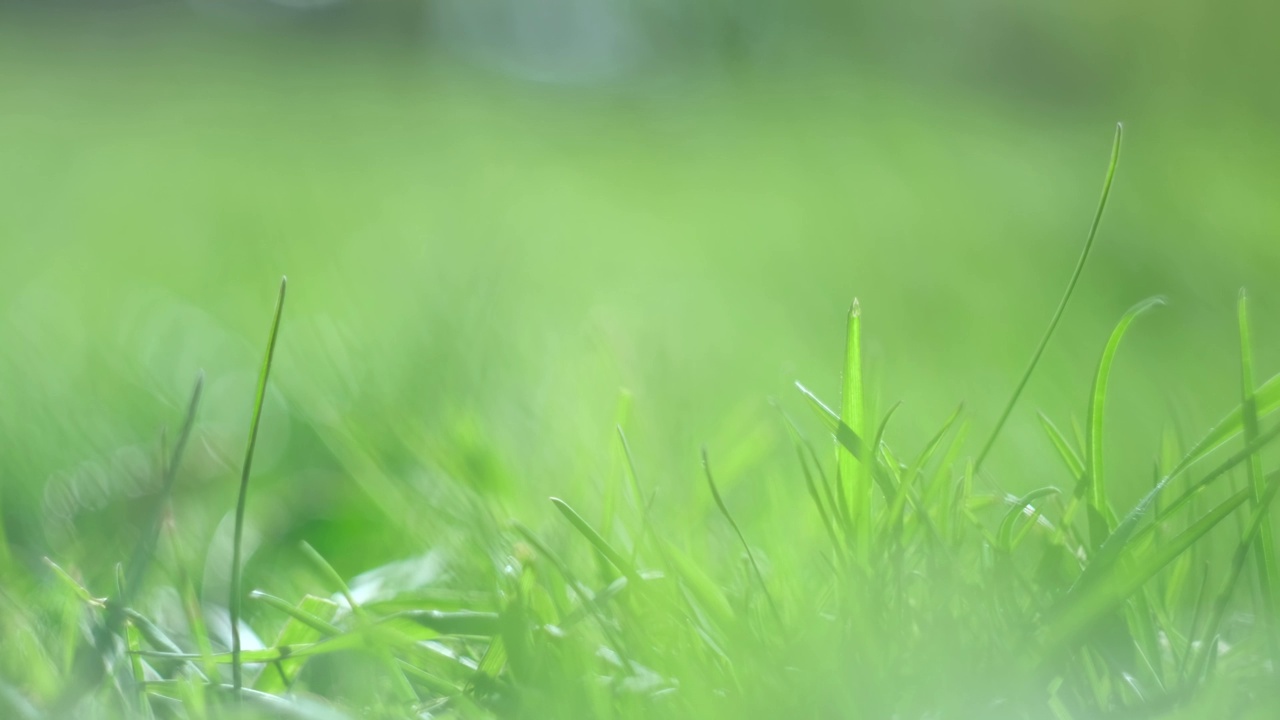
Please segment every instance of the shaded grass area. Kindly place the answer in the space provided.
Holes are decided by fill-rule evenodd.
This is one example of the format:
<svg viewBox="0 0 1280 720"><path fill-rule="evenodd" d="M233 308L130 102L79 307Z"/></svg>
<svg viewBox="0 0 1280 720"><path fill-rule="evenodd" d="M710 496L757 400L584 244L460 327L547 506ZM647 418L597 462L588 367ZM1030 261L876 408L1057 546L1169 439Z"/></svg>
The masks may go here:
<svg viewBox="0 0 1280 720"><path fill-rule="evenodd" d="M1275 709L1266 608L1274 562L1264 551L1276 478L1268 448L1280 402L1273 333L1248 334L1249 302L1222 303L1255 276L1229 258L1271 258L1245 231L1264 219L1222 215L1229 250L1198 251L1193 209L1158 195L1159 219L1133 209L1174 161L1140 147L1126 159L1109 225L1061 327L985 467L976 462L1077 249L1101 153L1096 133L996 115L879 86L821 75L807 83L752 82L556 100L425 71L387 75L376 62L283 70L263 60L178 55L191 66L121 62L140 82L97 98L91 61L71 56L3 89L30 112L4 118L18 173L6 174L2 377L5 383L0 702L14 716L56 711L198 717L233 715L659 716L1044 717L1210 715ZM258 334L270 301L263 278L287 270L295 280L271 384L255 398ZM243 529L232 515L247 421L262 416ZM145 578L115 568L155 539ZM839 311L855 293L866 309L850 315L840 364ZM1250 172L1201 193L1257 192ZM1149 315L1133 301L1168 292L1174 307ZM1160 254L1130 234L1174 237ZM188 404L198 410L188 445L179 423ZM1252 315L1270 318L1262 285ZM205 389L188 402L198 367ZM925 110L952 109L945 124Z"/></svg>

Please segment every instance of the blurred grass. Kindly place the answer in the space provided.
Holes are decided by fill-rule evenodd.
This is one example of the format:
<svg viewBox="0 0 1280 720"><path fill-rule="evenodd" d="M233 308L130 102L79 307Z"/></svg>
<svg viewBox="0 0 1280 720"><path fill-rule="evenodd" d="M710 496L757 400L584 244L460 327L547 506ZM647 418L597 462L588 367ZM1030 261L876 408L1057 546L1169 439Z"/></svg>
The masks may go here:
<svg viewBox="0 0 1280 720"><path fill-rule="evenodd" d="M19 24L0 30L0 437L0 512L13 561L33 569L43 554L101 573L100 587L144 520L129 514L159 450L159 427L175 424L199 368L208 374L207 400L175 508L190 552L225 541L266 307L279 275L291 277L291 306L267 403L250 514L248 588L295 562L284 542L305 537L345 576L442 544L472 512L439 478L453 477L525 521L553 521L545 496L561 495L591 518L610 473L618 388L635 396L627 432L663 526L706 544L707 502L684 502L699 489L697 447L709 445L719 486L748 538L821 535L807 515L764 511L807 502L797 487L776 487L789 440L765 401L775 395L794 408L790 382L801 377L824 398L838 398L839 329L852 296L861 299L872 408L905 402L887 437L919 447L963 400L980 429L993 422L1065 283L1092 210L1113 120L1127 122L1127 152L1095 253L1061 328L987 467L1009 493L1071 481L1042 463L1050 449L1033 411L1083 421L1092 368L1115 319L1140 298L1162 293L1172 305L1134 330L1112 372L1106 473L1116 506L1127 507L1149 487L1151 455L1167 422L1194 436L1240 401L1234 303L1239 286L1250 287L1258 368L1280 367L1280 333L1265 331L1277 311L1280 143L1250 106L1192 106L1154 92L1064 111L898 80L870 68L817 58L747 73L656 74L602 89L518 85L412 50L182 33L28 32ZM209 565L201 582L207 597L225 581Z"/></svg>

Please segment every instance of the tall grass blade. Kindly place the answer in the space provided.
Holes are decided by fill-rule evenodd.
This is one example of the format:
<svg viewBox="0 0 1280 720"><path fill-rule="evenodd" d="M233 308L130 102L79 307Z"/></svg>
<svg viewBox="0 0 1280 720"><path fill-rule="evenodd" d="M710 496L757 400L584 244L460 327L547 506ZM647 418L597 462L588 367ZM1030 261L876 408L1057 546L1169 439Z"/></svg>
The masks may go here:
<svg viewBox="0 0 1280 720"><path fill-rule="evenodd" d="M876 461L875 454L879 444L873 444L866 457L859 458L842 446L837 447L837 473L853 525L857 546L865 552L869 551L872 497L870 468ZM861 314L859 302L855 299L852 304L848 316L844 364L840 403L840 420L855 433L864 435L867 431L866 406L861 341Z"/></svg>
<svg viewBox="0 0 1280 720"><path fill-rule="evenodd" d="M1106 395L1112 366L1121 341L1132 323L1142 314L1166 302L1161 298L1155 297L1142 301L1126 312L1114 330L1105 347L1099 363L1090 399L1088 415L1088 443L1086 450L1087 479L1086 484L1089 514L1090 536L1093 549L1099 548L1109 535L1116 522L1115 515L1110 505L1105 480L1103 456L1103 436Z"/></svg>
<svg viewBox="0 0 1280 720"><path fill-rule="evenodd" d="M270 330L264 359L260 370L243 464L235 513L229 607L232 645L232 671L234 692L238 698L243 686L243 672L241 664L241 641L240 632L242 572L241 566L243 530L249 480L270 370L274 355L287 287L287 278L282 277L276 306Z"/></svg>
<svg viewBox="0 0 1280 720"><path fill-rule="evenodd" d="M1258 615L1266 632L1273 663L1280 662L1280 627L1276 626L1280 618L1280 609L1277 605L1276 588L1280 578L1280 566L1278 566L1273 526L1271 522L1264 520L1259 527L1254 555L1256 563L1258 587L1262 602ZM1241 288L1237 308L1241 353L1242 418L1244 427L1244 439L1246 444L1254 442L1259 434L1255 392L1254 366L1247 293ZM1246 464L1247 476L1255 494L1255 503L1260 503L1266 489L1261 457L1258 453L1253 453Z"/></svg>
<svg viewBox="0 0 1280 720"><path fill-rule="evenodd" d="M1079 280L1093 246L1110 193L1119 160L1123 130L1123 126L1117 123L1110 159L1106 173L1100 200L1084 246L1061 299L1040 342L1035 350L1027 367L998 418L994 427L978 454L975 463L975 472L979 470L990 452L1039 362L1061 318Z"/></svg>

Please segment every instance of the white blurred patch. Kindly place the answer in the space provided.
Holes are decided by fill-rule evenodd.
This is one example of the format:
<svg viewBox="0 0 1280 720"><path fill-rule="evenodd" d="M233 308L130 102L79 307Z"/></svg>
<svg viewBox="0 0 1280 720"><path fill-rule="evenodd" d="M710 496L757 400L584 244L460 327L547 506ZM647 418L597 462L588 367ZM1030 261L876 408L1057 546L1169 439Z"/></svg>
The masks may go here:
<svg viewBox="0 0 1280 720"><path fill-rule="evenodd" d="M353 598L359 604L389 599L401 593L423 588L435 582L442 576L445 565L444 555L440 551L432 550L417 557L392 562L359 575L351 581L350 587Z"/></svg>

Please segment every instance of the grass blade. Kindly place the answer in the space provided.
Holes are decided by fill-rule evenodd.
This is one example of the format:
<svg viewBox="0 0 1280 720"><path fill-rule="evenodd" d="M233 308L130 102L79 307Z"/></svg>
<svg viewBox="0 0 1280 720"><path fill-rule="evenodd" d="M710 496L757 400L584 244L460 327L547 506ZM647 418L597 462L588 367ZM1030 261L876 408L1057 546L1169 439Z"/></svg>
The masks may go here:
<svg viewBox="0 0 1280 720"><path fill-rule="evenodd" d="M840 416L823 403L813 392L797 381L795 385L808 402L815 413L826 429L833 433L839 443L857 458L861 460L867 458L868 448L860 435L841 420Z"/></svg>
<svg viewBox="0 0 1280 720"><path fill-rule="evenodd" d="M569 505L559 498L551 497L550 500L566 519L621 573L631 581L638 583L639 578L633 566L619 553Z"/></svg>
<svg viewBox="0 0 1280 720"><path fill-rule="evenodd" d="M194 428L195 419L203 392L204 374L200 372L197 377L177 440L163 467L161 490L150 516L151 523L126 567L122 593L135 593L153 556L163 524L165 512L177 475L177 471ZM129 597L122 594L119 601L122 606L130 605Z"/></svg>
<svg viewBox="0 0 1280 720"><path fill-rule="evenodd" d="M863 439L801 383L795 382L796 387L808 401L811 407L827 429L831 431L840 445L868 465L869 470L887 498L893 498L896 494L893 481L886 470L874 460L875 455L874 446L868 446ZM918 511L922 525L934 539L939 541L939 549L944 548L937 528L924 510L922 504L914 491L908 489L907 501L912 509Z"/></svg>
<svg viewBox="0 0 1280 720"><path fill-rule="evenodd" d="M1089 514L1090 536L1093 549L1097 549L1109 535L1115 524L1116 519L1108 498L1103 464L1103 433L1106 395L1112 366L1121 341L1132 323L1142 314L1166 302L1161 298L1155 297L1142 301L1127 311L1114 330L1105 347L1099 363L1090 399L1088 415L1089 420L1088 439L1086 450L1086 486Z"/></svg>
<svg viewBox="0 0 1280 720"><path fill-rule="evenodd" d="M349 606L352 613L359 622L362 629L369 626L370 620L368 613L355 599L347 583L326 559L308 543L304 541L300 545L301 552L325 578L337 589ZM398 699L405 703L417 702L418 696L402 670L385 646L377 645L372 648L376 658L392 680L392 687Z"/></svg>
<svg viewBox="0 0 1280 720"><path fill-rule="evenodd" d="M177 441L163 466L161 490L150 515L150 523L126 566L122 594L107 604L104 621L95 625L91 642L81 645L74 659L77 668L74 672L75 680L66 684L53 705L55 715L67 714L102 677L106 666L100 661L105 655L114 653L112 638L118 634L125 620L124 609L130 604L131 596L123 594L136 592L155 554L155 549L163 523L166 506L174 484L179 466L194 427L195 419L202 395L204 376L201 371L197 378Z"/></svg>
<svg viewBox="0 0 1280 720"><path fill-rule="evenodd" d="M1058 650L1089 627L1098 619L1111 612L1165 566L1197 543L1220 522L1252 498L1252 488L1247 488L1232 495L1176 536L1156 546L1150 555L1132 564L1113 563L1108 566L1108 573L1097 577L1095 581L1083 586L1079 583L1069 592L1052 612L1042 631L1042 648L1047 653Z"/></svg>
<svg viewBox="0 0 1280 720"><path fill-rule="evenodd" d="M868 552L870 542L872 498L869 467L876 462L875 451L878 445L873 444L870 453L860 458L842 446L837 447L837 473L852 522L858 547ZM855 298L848 314L844 367L840 403L840 420L855 433L864 435L867 430L865 414L866 408L861 345L861 315L859 302Z"/></svg>
<svg viewBox="0 0 1280 720"><path fill-rule="evenodd" d="M761 570L746 540L744 535L729 511L722 498L714 481L710 468L707 450L703 446L702 451L702 459L704 474L706 478L715 503L734 531L743 547L749 561L774 616L779 625L783 625L781 614L769 590Z"/></svg>
<svg viewBox="0 0 1280 720"><path fill-rule="evenodd" d="M1185 456L1183 461L1164 477L1156 485L1125 517L1094 555L1075 585L1081 588L1110 567L1128 545L1131 539L1135 541L1142 535L1152 531L1159 525L1155 522L1139 533L1138 524L1159 494L1166 487L1190 465ZM1168 505L1164 512L1157 520L1162 520L1197 496L1199 491L1220 478L1280 436L1280 424L1261 434L1244 448L1222 462L1197 483Z"/></svg>
<svg viewBox="0 0 1280 720"><path fill-rule="evenodd" d="M1263 526L1270 522L1270 506L1280 488L1280 470L1264 478L1265 488L1261 497L1255 497L1252 486L1240 492L1254 501L1254 509L1246 531L1234 551L1229 571L1222 590L1216 599L1207 622L1200 654L1193 668L1207 671L1207 665L1216 652L1219 627L1227 612L1229 603L1243 571L1250 550L1256 543Z"/></svg>
<svg viewBox="0 0 1280 720"><path fill-rule="evenodd" d="M961 403L943 425L928 442L924 449L904 474L885 515L884 527L888 529L900 527L904 520L906 503L913 485L922 475L925 468L937 452L947 434L961 415L964 407ZM921 512L925 512L926 501L917 509ZM928 486L924 490L926 498L928 497Z"/></svg>
<svg viewBox="0 0 1280 720"><path fill-rule="evenodd" d="M782 417L792 438L809 496L817 510L823 525L837 553L841 550L841 544L832 519L832 514L837 511L830 489L823 478L823 490L828 500L824 501L824 494L819 491L818 485L811 471L806 453L807 442L794 422L780 406L774 405ZM829 513L827 505L828 501L831 506Z"/></svg>
<svg viewBox="0 0 1280 720"><path fill-rule="evenodd" d="M1258 613L1266 632L1273 662L1280 662L1280 630L1277 626L1279 615L1276 599L1276 585L1280 580L1280 567L1277 563L1273 525L1265 520L1259 527L1254 555L1257 565L1257 580L1262 603ZM1255 441L1259 434L1257 411L1254 393L1255 386L1252 344L1246 290L1240 289L1237 308L1241 353L1242 418L1246 445ZM1246 464L1247 477L1255 492L1255 505L1261 503L1266 487L1260 454L1253 453Z"/></svg>
<svg viewBox="0 0 1280 720"><path fill-rule="evenodd" d="M1061 493L1058 488L1050 486L1034 490L1019 498L1014 501L1002 521L997 534L998 546L1007 553L1012 553L1014 548L1013 535L1017 519L1024 514L1028 516L1028 523L1034 523L1042 511L1034 504L1041 498L1052 496Z"/></svg>
<svg viewBox="0 0 1280 720"><path fill-rule="evenodd" d="M282 278L263 363L260 370L242 470L235 514L229 608L232 645L232 664L233 688L238 698L243 685L239 623L241 612L241 589L242 585L241 568L243 530L249 480L269 375L277 340L287 286L287 278Z"/></svg>
<svg viewBox="0 0 1280 720"><path fill-rule="evenodd" d="M459 635L479 637L491 637L499 634L499 613L474 611L448 611L419 609L404 611L388 616L387 620L398 618L406 619L441 635Z"/></svg>
<svg viewBox="0 0 1280 720"><path fill-rule="evenodd" d="M989 454L1040 360L1061 318L1079 280L1094 243L1109 196L1119 159L1124 126L1117 124L1110 158L1099 203L1083 248L1063 295L1040 342L1035 350L1027 367L1000 415L992 431L983 445L975 462L975 472L981 469L983 463Z"/></svg>
<svg viewBox="0 0 1280 720"><path fill-rule="evenodd" d="M336 616L337 606L330 600L310 595L305 596L297 607L280 598L256 590L249 594L250 598L261 602L287 615L291 618L327 637L332 637L342 634L342 630L329 622ZM276 644L290 644L278 640Z"/></svg>
<svg viewBox="0 0 1280 720"><path fill-rule="evenodd" d="M1071 445L1069 440L1062 433L1047 415L1042 412L1038 414L1043 429L1060 457L1064 462L1074 482L1079 482L1083 476L1085 471L1084 461Z"/></svg>

